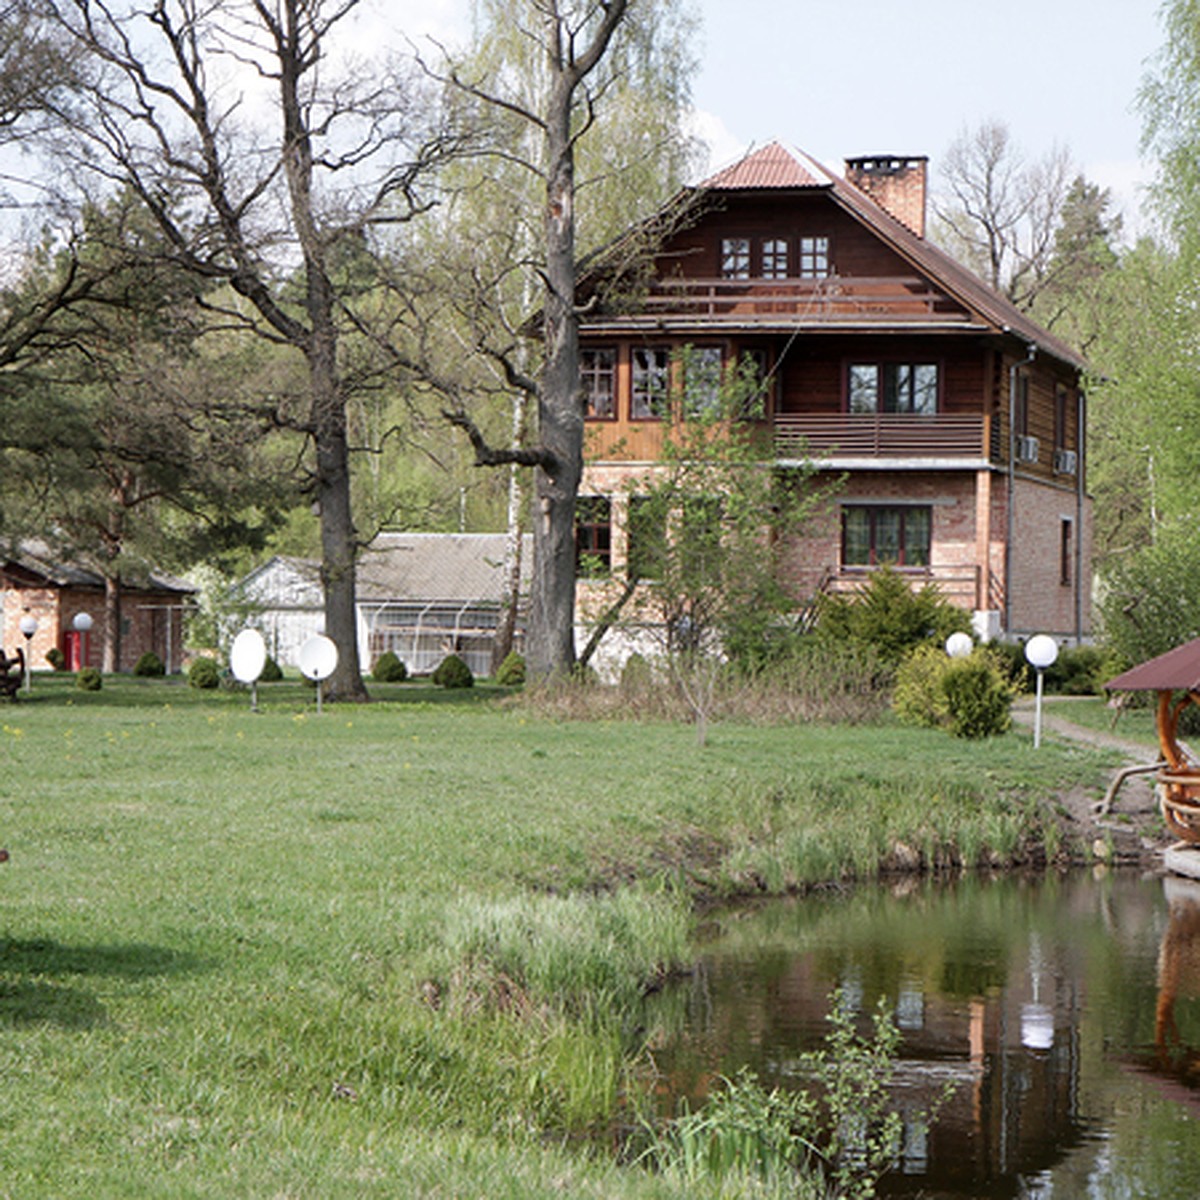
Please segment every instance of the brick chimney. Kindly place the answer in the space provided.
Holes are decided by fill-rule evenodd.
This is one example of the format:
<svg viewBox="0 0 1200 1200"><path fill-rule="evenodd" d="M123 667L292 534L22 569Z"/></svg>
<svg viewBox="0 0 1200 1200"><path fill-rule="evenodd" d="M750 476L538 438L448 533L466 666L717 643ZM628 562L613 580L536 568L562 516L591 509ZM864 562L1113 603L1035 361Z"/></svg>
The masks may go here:
<svg viewBox="0 0 1200 1200"><path fill-rule="evenodd" d="M885 210L920 237L925 235L926 194L928 157L924 156L870 156L845 160L846 179L869 196Z"/></svg>

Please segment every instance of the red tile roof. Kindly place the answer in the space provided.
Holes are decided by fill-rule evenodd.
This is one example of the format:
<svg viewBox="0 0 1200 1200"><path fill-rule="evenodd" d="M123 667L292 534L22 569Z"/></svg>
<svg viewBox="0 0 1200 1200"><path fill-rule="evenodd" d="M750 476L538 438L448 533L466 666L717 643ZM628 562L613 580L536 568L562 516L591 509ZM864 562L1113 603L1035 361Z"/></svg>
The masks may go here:
<svg viewBox="0 0 1200 1200"><path fill-rule="evenodd" d="M737 162L725 168L700 184L702 189L717 190L790 189L812 187L828 187L828 182L819 178L777 141L748 154Z"/></svg>

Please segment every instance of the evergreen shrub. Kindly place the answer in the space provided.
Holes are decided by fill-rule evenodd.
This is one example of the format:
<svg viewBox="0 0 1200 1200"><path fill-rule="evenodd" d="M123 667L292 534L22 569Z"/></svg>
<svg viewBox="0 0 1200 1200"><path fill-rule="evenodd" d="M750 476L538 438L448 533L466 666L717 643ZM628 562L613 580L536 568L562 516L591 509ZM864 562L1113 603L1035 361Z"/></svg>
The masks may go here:
<svg viewBox="0 0 1200 1200"><path fill-rule="evenodd" d="M970 618L966 611L948 601L932 583L913 591L904 575L889 565L872 571L867 580L852 593L829 593L820 597L817 610L818 629L822 636L868 644L874 648L885 665L895 668L910 650L924 641L932 641L940 647L952 632L970 632Z"/></svg>
<svg viewBox="0 0 1200 1200"><path fill-rule="evenodd" d="M81 690L88 691L100 691L102 686L102 676L100 671L93 667L83 667L76 676L76 687Z"/></svg>
<svg viewBox="0 0 1200 1200"><path fill-rule="evenodd" d="M62 650L57 647L52 647L46 652L45 657L55 671L63 671L66 666L66 659Z"/></svg>
<svg viewBox="0 0 1200 1200"><path fill-rule="evenodd" d="M383 683L403 682L407 679L408 671L402 660L392 651L386 651L379 656L374 665L372 675L375 681Z"/></svg>
<svg viewBox="0 0 1200 1200"><path fill-rule="evenodd" d="M445 657L432 674L432 681L435 685L450 689L459 688L468 688L474 686L474 677L469 667L462 658L454 654Z"/></svg>
<svg viewBox="0 0 1200 1200"><path fill-rule="evenodd" d="M893 710L906 723L943 729L958 737L976 739L1002 734L1011 727L1011 702L1017 690L1008 676L1005 660L998 658L990 647L977 647L967 658L951 659L940 646L928 643L913 650L901 663L897 671L893 693Z"/></svg>
<svg viewBox="0 0 1200 1200"><path fill-rule="evenodd" d="M188 682L191 687L204 690L215 689L220 685L220 673L217 663L213 659L206 657L200 657L193 661L188 670Z"/></svg>
<svg viewBox="0 0 1200 1200"><path fill-rule="evenodd" d="M139 657L133 669L133 675L143 677L160 677L165 675L165 667L160 657L154 651L148 651Z"/></svg>
<svg viewBox="0 0 1200 1200"><path fill-rule="evenodd" d="M273 658L268 656L265 661L263 669L260 676L260 682L269 683L282 681L283 677L283 672L277 661Z"/></svg>
<svg viewBox="0 0 1200 1200"><path fill-rule="evenodd" d="M496 673L495 682L502 686L522 686L526 680L526 664L524 656L515 651L510 651L501 664Z"/></svg>

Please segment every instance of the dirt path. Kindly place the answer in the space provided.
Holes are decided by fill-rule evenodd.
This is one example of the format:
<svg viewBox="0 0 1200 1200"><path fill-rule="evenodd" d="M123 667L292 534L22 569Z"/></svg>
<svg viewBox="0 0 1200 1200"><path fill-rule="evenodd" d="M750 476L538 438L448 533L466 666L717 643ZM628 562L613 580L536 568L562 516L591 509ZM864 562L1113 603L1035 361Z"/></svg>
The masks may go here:
<svg viewBox="0 0 1200 1200"><path fill-rule="evenodd" d="M1161 868L1161 853L1172 841L1162 824L1151 776L1136 776L1123 781L1109 814L1097 813L1097 798L1081 788L1058 797L1066 833L1095 857L1122 863L1136 863L1149 868ZM1076 724L1069 719L1072 697L1050 697L1043 700L1042 735L1083 743L1120 753L1129 765L1150 765L1158 760L1156 748L1117 735ZM1032 728L1036 719L1033 699L1024 699L1013 705L1013 721Z"/></svg>

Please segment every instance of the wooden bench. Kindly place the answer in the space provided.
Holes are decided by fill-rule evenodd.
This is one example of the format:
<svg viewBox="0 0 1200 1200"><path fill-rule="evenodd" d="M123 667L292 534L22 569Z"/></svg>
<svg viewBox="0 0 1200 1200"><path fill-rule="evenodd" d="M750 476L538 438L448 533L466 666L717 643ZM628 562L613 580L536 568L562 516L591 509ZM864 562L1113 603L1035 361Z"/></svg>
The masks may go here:
<svg viewBox="0 0 1200 1200"><path fill-rule="evenodd" d="M5 696L15 701L24 678L24 668L25 662L23 650L18 646L14 657L8 657L0 647L0 696Z"/></svg>

